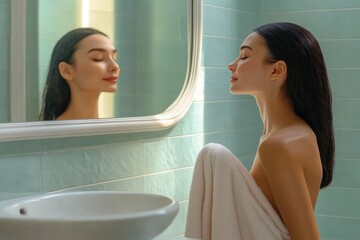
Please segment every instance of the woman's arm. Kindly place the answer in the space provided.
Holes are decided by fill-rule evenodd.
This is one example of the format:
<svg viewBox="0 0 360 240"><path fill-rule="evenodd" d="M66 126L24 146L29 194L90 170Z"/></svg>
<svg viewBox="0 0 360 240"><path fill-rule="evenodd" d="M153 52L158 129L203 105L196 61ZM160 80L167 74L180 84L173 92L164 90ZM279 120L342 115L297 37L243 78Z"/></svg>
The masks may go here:
<svg viewBox="0 0 360 240"><path fill-rule="evenodd" d="M317 160L318 156L315 148L305 139L299 139L290 141L286 141L282 139L273 139L268 141L265 140L259 147L259 158L272 192L277 207L292 240L316 240L320 239L320 235L318 229L314 212L314 209L310 195L304 172L304 165L315 162L307 160Z"/></svg>

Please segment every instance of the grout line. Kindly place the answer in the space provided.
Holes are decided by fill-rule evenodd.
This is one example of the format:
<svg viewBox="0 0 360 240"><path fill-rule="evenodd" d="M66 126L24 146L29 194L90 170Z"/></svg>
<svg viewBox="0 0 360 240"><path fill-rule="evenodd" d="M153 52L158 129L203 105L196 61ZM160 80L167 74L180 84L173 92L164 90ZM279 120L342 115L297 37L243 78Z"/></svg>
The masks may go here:
<svg viewBox="0 0 360 240"><path fill-rule="evenodd" d="M221 103L238 102L254 102L254 104L256 104L253 99L249 98L240 98L238 99L231 99L227 100L229 99L223 100L206 100L196 101L196 103Z"/></svg>
<svg viewBox="0 0 360 240"><path fill-rule="evenodd" d="M320 42L329 41L327 42L336 41L360 41L360 38L319 38L318 41Z"/></svg>
<svg viewBox="0 0 360 240"><path fill-rule="evenodd" d="M327 12L344 11L359 11L360 9L360 8L337 8L339 9L333 8L335 9L322 9L304 10L300 10L282 11L270 11L266 12L260 11L260 16L265 15L282 14L286 14L303 13L312 13Z"/></svg>
<svg viewBox="0 0 360 240"><path fill-rule="evenodd" d="M245 38L241 38L229 37L225 36L217 35L203 34L203 37L214 38L222 39L231 40L241 41Z"/></svg>
<svg viewBox="0 0 360 240"><path fill-rule="evenodd" d="M132 140L124 142L121 139L120 142L108 143L97 144L89 146L84 146L76 147L70 146L65 148L67 149L59 149L61 150L56 149L54 150L52 149L45 152L40 152L44 154L45 154L61 153L77 151L91 150L104 148L105 147L112 147L117 146L121 147L122 145L137 144L141 143L141 139L135 139L137 140Z"/></svg>
<svg viewBox="0 0 360 240"><path fill-rule="evenodd" d="M337 100L360 100L360 97L335 97L332 99Z"/></svg>
<svg viewBox="0 0 360 240"><path fill-rule="evenodd" d="M243 13L258 15L260 14L256 11L253 12L249 10L244 11L244 10L235 9L230 7L221 6L207 3L203 3L203 6L207 6L220 9L236 12Z"/></svg>
<svg viewBox="0 0 360 240"><path fill-rule="evenodd" d="M356 191L360 191L360 188L354 188L340 187L336 187L330 186L325 189L343 190L347 190Z"/></svg>
<svg viewBox="0 0 360 240"><path fill-rule="evenodd" d="M188 203L190 201L188 200L181 200L177 202L181 203L180 204L184 203Z"/></svg>
<svg viewBox="0 0 360 240"><path fill-rule="evenodd" d="M140 175L133 176L116 179L98 182L96 183L85 184L77 186L59 189L54 191L49 191L54 193L59 192L61 192L67 190L76 189L85 187L89 187L99 185L117 182L118 181L128 180L140 178L150 176L156 175L169 172L173 173L175 169L176 171L192 169L195 167L193 166L189 166L185 167L175 168L149 173L144 173Z"/></svg>
<svg viewBox="0 0 360 240"><path fill-rule="evenodd" d="M347 158L343 158L339 157L341 158L336 158L336 160L341 161L360 161L360 159Z"/></svg>
<svg viewBox="0 0 360 240"><path fill-rule="evenodd" d="M167 136L166 139L177 139L181 138L194 137L201 136L206 137L206 135L221 133L226 133L244 130L250 130L261 129L263 128L262 125L257 125L259 126L254 126L241 128L237 128L222 130L213 131L204 133L204 132L197 133L181 134L182 135ZM156 137L158 138L153 138L143 141L145 142L156 141L160 140L164 140L164 138L162 137Z"/></svg>
<svg viewBox="0 0 360 240"><path fill-rule="evenodd" d="M228 66L221 66L223 67L219 66L202 66L201 68L205 70L208 69L216 69L225 70L229 71L227 67Z"/></svg>
<svg viewBox="0 0 360 240"><path fill-rule="evenodd" d="M40 144L40 152L38 153L39 157L39 178L40 184L39 182L40 186L39 186L40 188L40 192L43 192L43 156L44 156L42 148L43 146L44 145Z"/></svg>
<svg viewBox="0 0 360 240"><path fill-rule="evenodd" d="M360 220L360 218L354 217L338 216L334 215L320 214L314 214L317 216L321 217L336 218L340 219L353 220Z"/></svg>
<svg viewBox="0 0 360 240"><path fill-rule="evenodd" d="M341 68L331 67L327 69L330 70L360 70L360 68L354 68L356 67L352 68Z"/></svg>
<svg viewBox="0 0 360 240"><path fill-rule="evenodd" d="M339 128L335 127L334 130L347 131L360 131L360 128Z"/></svg>

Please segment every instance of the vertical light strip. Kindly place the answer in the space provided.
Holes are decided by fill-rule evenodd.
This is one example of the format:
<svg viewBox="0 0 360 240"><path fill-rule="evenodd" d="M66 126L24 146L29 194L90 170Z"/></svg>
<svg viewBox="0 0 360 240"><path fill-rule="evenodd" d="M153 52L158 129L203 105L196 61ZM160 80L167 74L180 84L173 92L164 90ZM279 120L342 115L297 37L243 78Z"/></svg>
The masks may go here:
<svg viewBox="0 0 360 240"><path fill-rule="evenodd" d="M106 12L108 21L104 21L103 19L93 17L92 21L93 27L97 28L102 31L106 33L111 40L115 41L114 36L115 38L115 4L113 0L103 0L101 5L97 2L99 0L90 0L92 9L96 8L100 12ZM99 118L111 118L115 117L115 108L120 106L116 106L115 97L115 93L101 93L99 101ZM101 6L100 10L99 6Z"/></svg>
<svg viewBox="0 0 360 240"><path fill-rule="evenodd" d="M89 27L90 25L90 4L89 0L82 0L81 3L81 27Z"/></svg>
<svg viewBox="0 0 360 240"><path fill-rule="evenodd" d="M26 36L27 0L11 0L10 23L10 122L22 122L26 121Z"/></svg>

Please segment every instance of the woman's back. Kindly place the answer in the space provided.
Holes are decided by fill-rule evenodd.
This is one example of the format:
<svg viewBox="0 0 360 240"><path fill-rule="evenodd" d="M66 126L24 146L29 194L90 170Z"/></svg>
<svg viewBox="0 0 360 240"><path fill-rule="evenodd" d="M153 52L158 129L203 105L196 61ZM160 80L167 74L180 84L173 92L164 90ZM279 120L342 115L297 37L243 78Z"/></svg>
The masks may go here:
<svg viewBox="0 0 360 240"><path fill-rule="evenodd" d="M319 191L322 178L322 168L320 156L317 144L316 136L308 125L298 118L285 126L262 137L258 149L251 171L251 174L260 188L283 220L286 226L290 232L305 236L304 229L301 225L306 226L310 226L311 232L316 232L316 225L315 218L312 217ZM306 222L312 218L312 223Z"/></svg>

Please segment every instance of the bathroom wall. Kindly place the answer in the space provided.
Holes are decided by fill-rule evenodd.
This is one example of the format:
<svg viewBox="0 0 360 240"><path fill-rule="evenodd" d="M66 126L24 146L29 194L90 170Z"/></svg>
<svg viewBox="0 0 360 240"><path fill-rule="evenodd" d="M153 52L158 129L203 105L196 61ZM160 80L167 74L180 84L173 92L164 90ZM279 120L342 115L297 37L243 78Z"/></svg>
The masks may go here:
<svg viewBox="0 0 360 240"><path fill-rule="evenodd" d="M9 42L10 36L10 0L2 0L0 3L0 30L1 28L0 37L0 75L4 79L9 79L10 67L9 61L10 51L10 40ZM0 122L5 122L9 121L10 117L10 109L9 96L10 90L9 92L10 87L8 82L5 82L0 89Z"/></svg>
<svg viewBox="0 0 360 240"><path fill-rule="evenodd" d="M185 118L176 126L167 130L150 133L120 134L90 137L83 137L21 141L0 143L0 199L6 199L52 191L97 190L125 190L158 193L174 197L180 202L181 210L175 221L165 234L172 235L183 234L189 188L196 155L203 145L209 142L218 142L228 147L249 167L255 152L261 130L261 124L254 101L248 97L230 95L228 91L230 76L225 66L238 54L238 49L244 37L259 23L278 21L291 21L299 23L310 29L319 39L325 55L334 95L334 115L336 134L336 158L335 177L332 185L321 192L316 209L317 217L323 239L357 239L360 235L360 181L358 172L360 171L360 151L358 145L360 141L360 115L358 110L360 103L360 68L358 59L360 44L359 38L360 32L353 24L359 21L360 2L354 0L338 1L282 0L270 1L232 0L204 0L204 36L201 74L194 103Z"/></svg>
<svg viewBox="0 0 360 240"><path fill-rule="evenodd" d="M231 96L229 92L230 75L227 69L228 63L238 55L239 46L245 36L255 25L258 4L250 0L242 1L221 0L213 1L204 1L204 37L201 75L194 102L185 118L176 126L167 130L147 133L122 134L88 137L83 137L21 141L0 143L0 200L55 191L94 190L104 190L139 191L163 194L174 197L180 202L181 209L175 221L164 235L178 235L184 232L188 196L195 157L205 143L212 142L221 143L228 147L249 166L254 155L261 130L261 124L254 100L248 97Z"/></svg>
<svg viewBox="0 0 360 240"><path fill-rule="evenodd" d="M360 154L359 146L360 140L360 63L359 59L360 45L360 30L357 25L360 19L360 2L356 0L337 1L333 0L323 1L301 0L282 0L270 1L262 0L260 10L261 22L288 21L294 22L304 26L314 33L318 39L323 50L328 70L334 97L333 107L336 147L335 177L331 186L321 192L319 198L316 209L318 223L321 231L322 239L359 239L360 233Z"/></svg>

